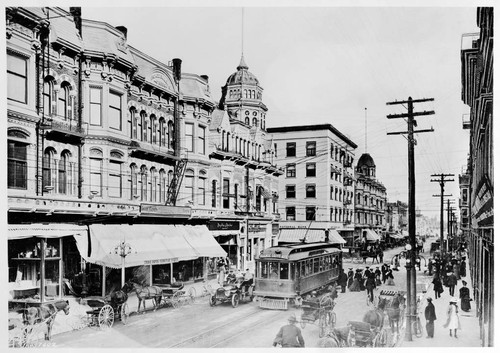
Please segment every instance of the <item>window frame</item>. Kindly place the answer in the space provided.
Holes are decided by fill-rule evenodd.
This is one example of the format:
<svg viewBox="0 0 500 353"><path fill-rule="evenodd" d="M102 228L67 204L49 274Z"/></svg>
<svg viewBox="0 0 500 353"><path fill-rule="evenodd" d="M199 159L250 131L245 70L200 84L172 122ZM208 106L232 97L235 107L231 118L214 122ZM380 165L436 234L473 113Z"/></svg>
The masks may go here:
<svg viewBox="0 0 500 353"><path fill-rule="evenodd" d="M296 157L296 142L287 142L286 145L286 157Z"/></svg>
<svg viewBox="0 0 500 353"><path fill-rule="evenodd" d="M7 98L8 100L24 104L28 104L28 62L29 58L19 55L17 55L7 50ZM24 91L24 100L17 100L18 95L16 94L16 98L12 97L10 93L16 92L17 93L17 89L9 89L9 82L12 84L15 80L11 79L14 77L19 78L24 82L23 93ZM24 61L24 76L19 72L14 71L14 65L9 65L9 58L19 59Z"/></svg>

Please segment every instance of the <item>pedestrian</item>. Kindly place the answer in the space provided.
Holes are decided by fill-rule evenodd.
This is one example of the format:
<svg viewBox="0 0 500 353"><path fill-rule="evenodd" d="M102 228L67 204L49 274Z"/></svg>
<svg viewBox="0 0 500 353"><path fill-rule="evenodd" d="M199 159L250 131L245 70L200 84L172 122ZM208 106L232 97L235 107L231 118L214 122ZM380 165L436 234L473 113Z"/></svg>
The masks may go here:
<svg viewBox="0 0 500 353"><path fill-rule="evenodd" d="M218 284L222 287L224 284L226 278L225 266L220 266L219 269L218 280Z"/></svg>
<svg viewBox="0 0 500 353"><path fill-rule="evenodd" d="M394 258L394 269L395 271L399 271L400 262L399 259L399 255L395 255Z"/></svg>
<svg viewBox="0 0 500 353"><path fill-rule="evenodd" d="M291 315L288 319L288 324L281 327L273 342L273 346L277 346L275 345L279 344L284 348L289 347L305 347L305 343L300 329L295 325L297 322L295 315Z"/></svg>
<svg viewBox="0 0 500 353"><path fill-rule="evenodd" d="M379 258L379 262L382 263L383 263L383 260L384 254L382 249L380 249L378 254Z"/></svg>
<svg viewBox="0 0 500 353"><path fill-rule="evenodd" d="M455 287L457 284L457 278L453 272L448 273L447 284L449 288L449 292L450 296L454 297Z"/></svg>
<svg viewBox="0 0 500 353"><path fill-rule="evenodd" d="M376 287L375 277L373 273L369 273L367 276L365 283L365 287L367 292L367 294L370 298L370 302L373 303L374 296L373 291Z"/></svg>
<svg viewBox="0 0 500 353"><path fill-rule="evenodd" d="M368 266L366 266L366 268L364 272L363 273L363 279L366 279L370 273L370 267Z"/></svg>
<svg viewBox="0 0 500 353"><path fill-rule="evenodd" d="M365 277L362 269L359 269L359 275L357 279L360 291L364 291L365 289L364 283L365 281Z"/></svg>
<svg viewBox="0 0 500 353"><path fill-rule="evenodd" d="M360 281L362 278L361 270L359 269L357 269L353 279L352 283L349 287L349 290L353 292L359 292L360 290Z"/></svg>
<svg viewBox="0 0 500 353"><path fill-rule="evenodd" d="M388 268L388 265L385 263L384 262L381 268L382 283L386 284L385 283L387 278L386 277L387 272Z"/></svg>
<svg viewBox="0 0 500 353"><path fill-rule="evenodd" d="M469 288L465 287L467 286L467 282L463 280L462 282L463 286L459 291L459 295L461 302L461 310L467 312L469 312L471 308L470 301L471 301Z"/></svg>
<svg viewBox="0 0 500 353"><path fill-rule="evenodd" d="M459 301L455 298L451 298L450 301L449 305L447 309L447 320L443 327L448 328L449 330L450 337L452 337L452 330L455 338L458 338L457 333L457 329L461 329L460 321L459 320L457 302Z"/></svg>
<svg viewBox="0 0 500 353"><path fill-rule="evenodd" d="M426 321L426 327L427 337L425 338L433 338L434 336L434 321L437 319L435 311L435 308L432 302L432 298L428 297L427 299L428 303L424 311L424 313Z"/></svg>
<svg viewBox="0 0 500 353"><path fill-rule="evenodd" d="M349 270L347 275L348 277L347 286L350 290L351 285L352 286L354 279L354 273L353 268L349 268Z"/></svg>
<svg viewBox="0 0 500 353"><path fill-rule="evenodd" d="M433 281L431 282L434 286L433 285L433 289L435 293L435 299L436 299L440 298L442 292L444 291L443 286L443 285L439 276L439 273L435 273Z"/></svg>
<svg viewBox="0 0 500 353"><path fill-rule="evenodd" d="M376 270L374 271L376 284L378 286L380 286L382 283L380 277L381 279L381 271L378 266L377 268L376 266Z"/></svg>
<svg viewBox="0 0 500 353"><path fill-rule="evenodd" d="M462 277L466 277L466 265L465 258L463 258L460 263L460 276Z"/></svg>
<svg viewBox="0 0 500 353"><path fill-rule="evenodd" d="M395 284L394 282L394 278L391 267L389 268L386 274L387 281L387 285L392 286L396 285Z"/></svg>
<svg viewBox="0 0 500 353"><path fill-rule="evenodd" d="M347 273L346 275L344 271L341 267L339 276L338 278L338 282L341 287L341 293L345 293L346 287L348 280L348 278Z"/></svg>

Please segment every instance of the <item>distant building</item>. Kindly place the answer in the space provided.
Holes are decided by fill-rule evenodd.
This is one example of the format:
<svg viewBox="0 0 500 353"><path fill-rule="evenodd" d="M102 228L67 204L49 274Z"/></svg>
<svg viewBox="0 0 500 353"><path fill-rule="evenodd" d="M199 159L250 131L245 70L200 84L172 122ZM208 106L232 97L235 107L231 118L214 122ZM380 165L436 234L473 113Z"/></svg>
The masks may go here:
<svg viewBox="0 0 500 353"><path fill-rule="evenodd" d="M493 125L493 45L494 26L493 7L481 7L477 9L476 23L480 30L480 33L464 34L462 40L461 56L462 88L462 101L470 107L470 114L469 119L463 121L463 127L470 130L470 147L468 163L468 171L470 175L470 214L470 236L468 240L473 294L477 304L477 310L481 336L483 346L494 346L494 204L493 194L494 190Z"/></svg>
<svg viewBox="0 0 500 353"><path fill-rule="evenodd" d="M301 235L296 232L295 236L301 239L306 239L310 229L331 230L339 233L346 239L352 239L353 235L354 207L353 201L354 193L354 176L353 163L356 144L330 124L275 127L267 129L272 139L278 166L285 170L284 178L280 182L280 189L279 193L280 203L279 210L281 217L280 225L281 231L280 239L284 239L288 229L299 228L303 229Z"/></svg>

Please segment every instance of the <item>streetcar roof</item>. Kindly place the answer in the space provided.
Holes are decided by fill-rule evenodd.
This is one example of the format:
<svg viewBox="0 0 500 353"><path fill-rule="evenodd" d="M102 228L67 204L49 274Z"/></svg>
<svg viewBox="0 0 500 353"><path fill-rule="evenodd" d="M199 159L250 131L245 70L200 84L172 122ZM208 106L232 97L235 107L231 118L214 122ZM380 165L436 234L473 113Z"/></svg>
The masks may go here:
<svg viewBox="0 0 500 353"><path fill-rule="evenodd" d="M289 260L294 261L324 254L341 252L342 251L335 246L338 244L328 243L310 243L306 244L294 244L275 246L264 249L258 260L262 260L266 259L271 260Z"/></svg>

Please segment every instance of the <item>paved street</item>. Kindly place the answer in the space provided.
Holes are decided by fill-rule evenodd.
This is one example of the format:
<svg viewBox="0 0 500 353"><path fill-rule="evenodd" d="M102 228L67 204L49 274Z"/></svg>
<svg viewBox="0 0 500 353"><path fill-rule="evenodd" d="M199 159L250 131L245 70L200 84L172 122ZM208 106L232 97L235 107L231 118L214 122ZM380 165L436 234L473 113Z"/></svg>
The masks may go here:
<svg viewBox="0 0 500 353"><path fill-rule="evenodd" d="M299 319L301 311L294 308L287 311L260 310L256 303L242 303L235 309L228 303L210 307L208 303L208 297L202 297L194 304L189 304L177 309L160 309L155 312L150 311L142 315L133 314L126 326L117 321L108 331L101 331L95 328L85 328L81 330L55 335L52 340L56 347L76 347L123 348L146 347L197 348L220 347L246 348L250 347L261 348L270 347L277 332L293 311ZM447 331L442 326L445 321L445 313L449 295L445 292L439 300L434 301L438 318L436 322L436 332L434 340L426 339L425 335L410 342L404 341L404 326L399 335L390 336L389 341L399 346L410 347L458 346L465 347L479 347L479 332L473 310L469 313L460 312L462 328L458 339L449 337ZM360 321L368 309L365 292L347 292L339 295L335 309L337 317L337 326L345 326L349 320ZM302 330L307 347L317 347L319 329L317 325L309 324ZM377 289L376 294L383 290L406 290L404 267L399 271L394 272L396 286L391 287L384 285ZM417 271L417 282L428 283L431 278L423 273L424 266L421 271ZM387 261L395 254L400 252L402 248L387 250L385 256ZM346 260L345 267L364 267L365 264L351 262ZM423 256L428 257L428 249ZM135 304L133 304L132 310L136 310ZM421 320L425 323L422 313ZM370 259L367 264L371 265Z"/></svg>

